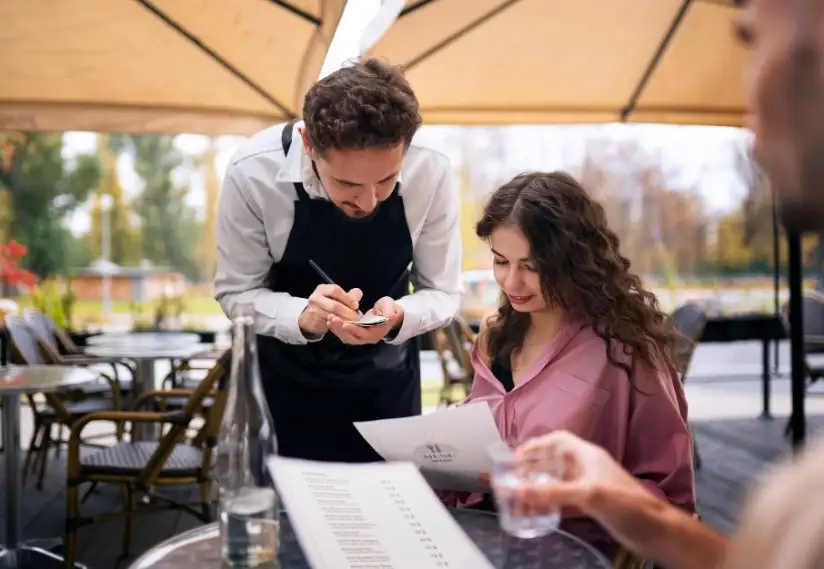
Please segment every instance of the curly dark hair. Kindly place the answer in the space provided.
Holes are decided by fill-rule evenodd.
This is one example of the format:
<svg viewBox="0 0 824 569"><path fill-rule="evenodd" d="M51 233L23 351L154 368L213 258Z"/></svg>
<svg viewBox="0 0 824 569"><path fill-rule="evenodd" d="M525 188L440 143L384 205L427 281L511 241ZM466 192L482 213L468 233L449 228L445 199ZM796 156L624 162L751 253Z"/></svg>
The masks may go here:
<svg viewBox="0 0 824 569"><path fill-rule="evenodd" d="M342 68L330 74L312 86L306 95L303 108L303 117L310 142L315 151L322 155L327 149L353 149L393 147L401 143L409 144L422 122L418 101L411 87L403 75L402 69L375 58L370 58Z"/></svg>
<svg viewBox="0 0 824 569"><path fill-rule="evenodd" d="M680 336L671 318L661 310L654 294L644 288L640 278L630 271L630 261L619 252L619 238L608 226L604 208L571 176L562 172L521 174L495 191L488 202L476 227L477 236L487 241L495 228L508 223L520 229L530 244L532 258L538 269L543 293L548 302L560 307L571 316L591 324L595 333L605 341L607 361L625 371L632 383L634 367L639 359L653 367L674 362L674 343ZM503 295L497 314L487 323L486 344L490 357L508 366L510 355L522 345L530 323L529 315L515 310ZM612 350L620 342L626 355L630 356L630 364L618 360Z"/></svg>

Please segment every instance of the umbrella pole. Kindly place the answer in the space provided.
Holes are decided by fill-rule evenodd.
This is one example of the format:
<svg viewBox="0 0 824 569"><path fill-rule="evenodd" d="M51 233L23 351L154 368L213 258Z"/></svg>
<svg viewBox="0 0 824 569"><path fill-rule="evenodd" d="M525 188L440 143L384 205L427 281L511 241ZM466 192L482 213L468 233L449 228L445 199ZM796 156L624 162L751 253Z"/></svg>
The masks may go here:
<svg viewBox="0 0 824 569"><path fill-rule="evenodd" d="M789 316L790 324L791 376L791 407L790 428L793 447L797 449L804 444L806 432L805 401L805 385L806 381L805 358L803 331L803 286L801 240L800 234L795 232L787 233L788 249Z"/></svg>
<svg viewBox="0 0 824 569"><path fill-rule="evenodd" d="M771 191L772 199L771 217L772 225L773 270L774 288L774 313L776 317L780 317L780 264L781 260L780 239L780 234L775 193ZM780 367L779 352L780 342L776 339L773 343L774 351L773 373L778 376Z"/></svg>

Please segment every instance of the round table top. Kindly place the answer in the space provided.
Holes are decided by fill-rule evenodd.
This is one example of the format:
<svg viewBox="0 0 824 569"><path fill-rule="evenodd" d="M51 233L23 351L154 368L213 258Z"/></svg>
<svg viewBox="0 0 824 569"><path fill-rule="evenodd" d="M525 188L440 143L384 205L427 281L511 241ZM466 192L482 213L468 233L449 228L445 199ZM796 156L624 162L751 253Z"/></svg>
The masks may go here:
<svg viewBox="0 0 824 569"><path fill-rule="evenodd" d="M530 540L517 540L510 537L500 529L497 518L494 514L468 509L449 509L455 519L496 568L563 569L609 569L612 565L607 559L591 546L576 537L560 530L542 538ZM130 565L128 569L224 569L219 550L219 532L217 524L213 523L183 533L159 544L142 555ZM310 569L286 516L281 524L281 548L277 564L265 564L258 569Z"/></svg>
<svg viewBox="0 0 824 569"><path fill-rule="evenodd" d="M107 358L152 359L164 359L168 358L185 359L209 351L212 345L195 343L185 344L166 343L162 341L150 342L145 340L135 344L111 344L88 346L83 353L95 356Z"/></svg>
<svg viewBox="0 0 824 569"><path fill-rule="evenodd" d="M186 346L200 343L200 337L198 334L182 332L128 332L126 333L107 333L87 338L86 343L89 346L126 346L130 347L163 345L172 346Z"/></svg>
<svg viewBox="0 0 824 569"><path fill-rule="evenodd" d="M0 368L0 394L16 394L50 392L77 386L85 383L89 383L99 379L99 374L86 368L70 366L48 365L33 365L29 366L10 366Z"/></svg>

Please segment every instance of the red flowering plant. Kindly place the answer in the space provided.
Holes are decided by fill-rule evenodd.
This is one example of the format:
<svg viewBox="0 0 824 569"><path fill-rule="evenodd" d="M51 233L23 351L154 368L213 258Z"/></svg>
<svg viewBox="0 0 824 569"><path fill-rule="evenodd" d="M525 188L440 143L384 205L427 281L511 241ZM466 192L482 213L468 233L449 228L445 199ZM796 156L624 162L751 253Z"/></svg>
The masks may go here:
<svg viewBox="0 0 824 569"><path fill-rule="evenodd" d="M18 266L19 261L29 252L26 246L13 240L4 244L0 244L0 282L2 282L4 290L8 286L18 286L22 285L30 288L35 286L37 282L37 278L35 274Z"/></svg>

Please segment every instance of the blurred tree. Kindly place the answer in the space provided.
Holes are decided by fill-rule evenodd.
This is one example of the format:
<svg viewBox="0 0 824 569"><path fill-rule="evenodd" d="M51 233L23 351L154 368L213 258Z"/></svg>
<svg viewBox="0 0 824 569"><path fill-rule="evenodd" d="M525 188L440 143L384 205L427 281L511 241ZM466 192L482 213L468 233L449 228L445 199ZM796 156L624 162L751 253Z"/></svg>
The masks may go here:
<svg viewBox="0 0 824 569"><path fill-rule="evenodd" d="M200 279L205 282L211 282L214 277L216 268L216 251L215 228L220 191L220 182L215 164L216 154L215 139L209 139L208 146L201 156L196 159L196 164L202 177L205 190L205 214L200 236L198 254Z"/></svg>
<svg viewBox="0 0 824 569"><path fill-rule="evenodd" d="M482 204L473 195L472 186L468 166L464 161L460 165L459 187L460 213L459 221L462 240L462 266L463 270L487 269L491 267L489 261L490 257L488 246L476 236L475 228L481 213Z"/></svg>
<svg viewBox="0 0 824 569"><path fill-rule="evenodd" d="M140 245L139 234L132 220L132 215L118 173L118 155L111 149L108 135L97 135L97 153L101 167L101 175L100 182L94 196L90 213L91 227L87 237L87 245L92 259L100 259L102 248L102 227L101 196L108 195L112 198L109 214L110 234L110 261L121 266L134 266L141 260L139 250Z"/></svg>
<svg viewBox="0 0 824 569"><path fill-rule="evenodd" d="M774 266L773 211L772 195L769 180L759 167L752 154L751 140L749 136L733 149L733 168L745 188L745 197L742 204L740 217L737 221L741 226L740 230L742 242L749 250L748 266L771 270ZM802 239L803 257L805 265L817 265L821 268L824 255L819 234L809 234ZM782 267L786 267L786 241L783 229L779 225L779 249Z"/></svg>
<svg viewBox="0 0 824 569"><path fill-rule="evenodd" d="M120 135L109 137L110 148L116 153L129 153L133 158L135 171L143 183L142 191L132 205L141 222L141 257L159 265L167 265L181 272L189 279L197 280L200 272L197 257L197 242L201 233L195 210L186 202L188 185L174 183L173 174L185 164L185 157L174 147L174 136L145 136Z"/></svg>
<svg viewBox="0 0 824 569"><path fill-rule="evenodd" d="M24 266L42 277L68 272L74 261L72 255L76 239L65 225L66 219L88 196L99 180L99 164L96 156L83 154L69 159L63 157L63 139L61 133L8 133L2 140L3 149L0 153L0 187L6 193L0 203L7 205L0 217L6 221L5 237L15 239L28 247L28 254L24 260Z"/></svg>
<svg viewBox="0 0 824 569"><path fill-rule="evenodd" d="M660 156L645 149L636 139L603 137L592 137L585 141L583 158L576 175L588 192L604 206L610 227L619 237L623 254L631 260L634 272L646 277L661 275L672 288L681 274L694 274L706 252L706 233L701 201L692 190L676 190L668 188Z"/></svg>

